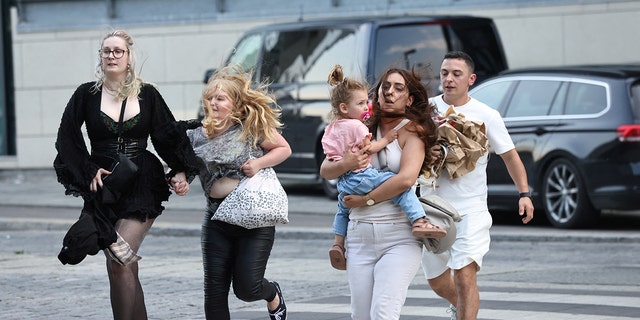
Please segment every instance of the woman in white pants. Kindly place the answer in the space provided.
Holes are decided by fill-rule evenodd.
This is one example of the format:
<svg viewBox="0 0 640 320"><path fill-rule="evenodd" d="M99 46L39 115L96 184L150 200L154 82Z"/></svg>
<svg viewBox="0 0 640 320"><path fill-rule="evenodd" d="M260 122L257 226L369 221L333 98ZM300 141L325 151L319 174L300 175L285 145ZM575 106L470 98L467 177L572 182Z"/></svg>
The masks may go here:
<svg viewBox="0 0 640 320"><path fill-rule="evenodd" d="M411 234L412 226L400 207L388 200L414 186L419 173L428 166L425 160L425 150L435 143L436 125L424 114L432 114L434 107L429 104L426 88L420 81L420 77L413 72L402 69L391 68L384 73L375 87L373 103L373 115L367 124L374 137L383 137L391 130L397 130L398 138L377 154L371 157L371 163L374 167L395 172L395 176L391 178L365 196L347 195L344 199L345 205L351 208L346 244L347 270L351 293L351 305L352 319L363 320L399 319L402 306L405 301L408 288L420 267L422 241ZM325 159L321 168L321 175L328 179L333 179L350 170L361 167L367 156L365 147L358 152L347 151L344 158L333 162ZM397 126L405 118L411 121L403 127Z"/></svg>

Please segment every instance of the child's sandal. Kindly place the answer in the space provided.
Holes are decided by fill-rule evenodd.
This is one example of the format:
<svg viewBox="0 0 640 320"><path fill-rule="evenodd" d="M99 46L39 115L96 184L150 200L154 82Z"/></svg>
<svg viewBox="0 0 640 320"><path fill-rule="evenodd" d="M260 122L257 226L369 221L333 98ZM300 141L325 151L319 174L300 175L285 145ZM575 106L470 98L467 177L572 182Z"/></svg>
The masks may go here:
<svg viewBox="0 0 640 320"><path fill-rule="evenodd" d="M345 249L343 245L339 243L334 243L330 249L329 252L330 259L332 267L338 270L346 270L346 264Z"/></svg>
<svg viewBox="0 0 640 320"><path fill-rule="evenodd" d="M420 238L428 238L439 239L445 237L447 234L446 230L442 229L438 226L431 224L429 220L424 218L421 218L416 220L413 224L412 228L412 232L413 236Z"/></svg>

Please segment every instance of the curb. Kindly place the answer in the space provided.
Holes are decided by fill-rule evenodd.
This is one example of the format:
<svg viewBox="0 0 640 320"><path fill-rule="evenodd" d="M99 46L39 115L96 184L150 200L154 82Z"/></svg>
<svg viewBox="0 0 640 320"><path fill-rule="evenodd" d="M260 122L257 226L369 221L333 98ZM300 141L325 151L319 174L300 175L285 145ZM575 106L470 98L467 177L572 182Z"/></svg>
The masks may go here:
<svg viewBox="0 0 640 320"><path fill-rule="evenodd" d="M544 230L533 227L525 232L521 229L511 231L509 227L493 226L491 232L491 241L502 242L530 242L534 243L543 242L609 243L640 243L640 235L636 232L610 232L596 233L592 231L570 230ZM0 218L0 231L25 231L29 230L52 231L67 231L74 221L59 219L49 219L45 222L40 219L12 218ZM315 240L333 240L331 228L294 227L283 225L277 226L276 238L282 239ZM161 222L156 222L149 232L150 235L159 236L182 237L200 237L201 230L199 225L189 224L180 224Z"/></svg>
<svg viewBox="0 0 640 320"><path fill-rule="evenodd" d="M56 219L52 219L48 221L42 221L42 219L6 218L0 218L0 231L61 231L66 232L75 221ZM334 237L330 228L309 228L299 227L277 226L276 238L285 239L316 240L330 240ZM200 225L186 224L179 225L160 222L155 222L149 232L150 235L158 236L181 237L200 237L201 233Z"/></svg>

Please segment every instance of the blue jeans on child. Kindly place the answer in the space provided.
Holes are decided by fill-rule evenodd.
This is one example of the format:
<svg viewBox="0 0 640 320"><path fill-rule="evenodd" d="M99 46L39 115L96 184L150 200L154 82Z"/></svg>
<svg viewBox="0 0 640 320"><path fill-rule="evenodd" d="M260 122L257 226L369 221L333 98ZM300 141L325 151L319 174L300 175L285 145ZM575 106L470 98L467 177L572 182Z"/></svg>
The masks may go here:
<svg viewBox="0 0 640 320"><path fill-rule="evenodd" d="M365 195L396 174L392 172L383 172L373 167L369 167L358 172L350 171L342 175L339 179L337 184L338 196L338 211L334 217L333 230L334 233L342 236L346 236L349 219L349 208L344 205L343 200L344 196L349 194L360 195ZM391 199L392 202L399 205L408 218L411 223L417 219L425 216L425 212L412 188L409 189Z"/></svg>

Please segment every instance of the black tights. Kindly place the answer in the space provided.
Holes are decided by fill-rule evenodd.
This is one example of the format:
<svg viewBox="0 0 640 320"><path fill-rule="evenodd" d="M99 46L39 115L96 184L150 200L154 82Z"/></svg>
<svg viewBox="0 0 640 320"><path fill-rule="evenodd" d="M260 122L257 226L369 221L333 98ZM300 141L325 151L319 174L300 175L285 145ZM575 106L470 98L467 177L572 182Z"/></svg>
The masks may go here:
<svg viewBox="0 0 640 320"><path fill-rule="evenodd" d="M204 294L205 314L207 319L230 319L228 299L232 279L234 294L240 299L248 302L260 300L270 301L274 299L277 293L273 284L264 278L265 271L274 241L275 227L269 227L253 229L247 229L215 220L210 220L212 213L207 212L203 222L201 240L204 271Z"/></svg>

